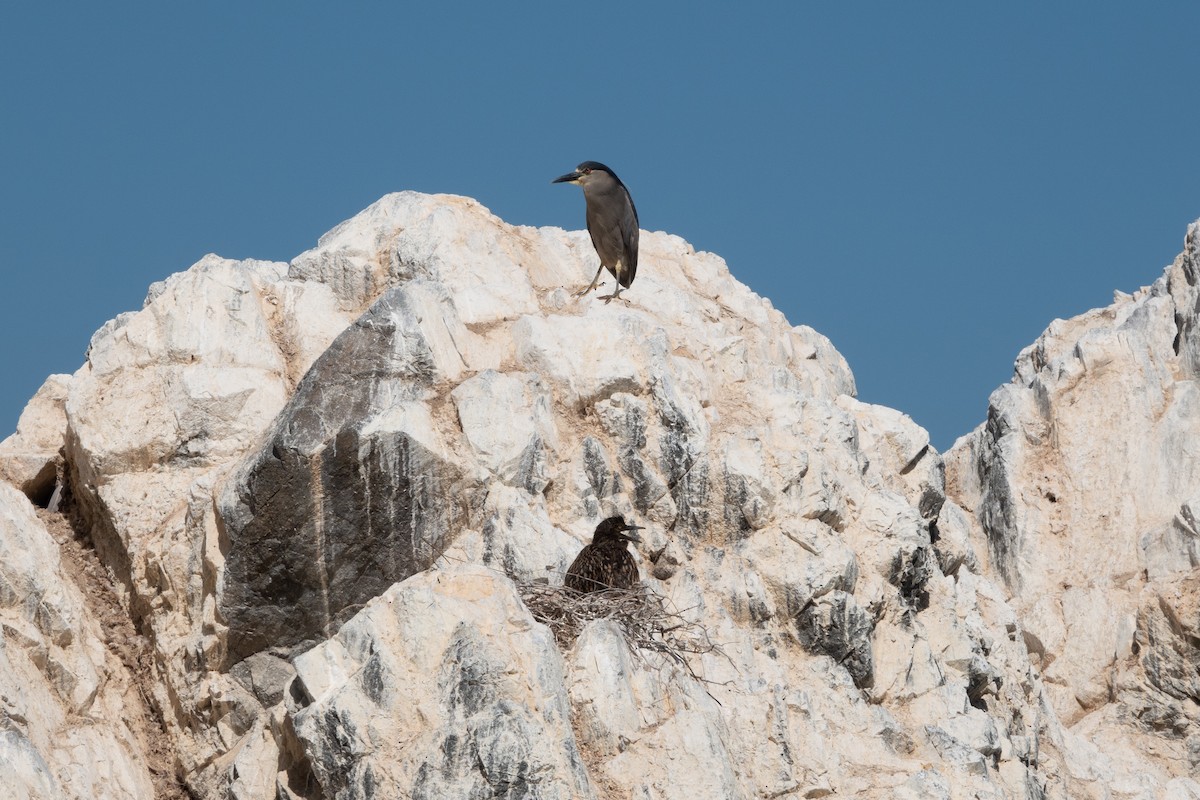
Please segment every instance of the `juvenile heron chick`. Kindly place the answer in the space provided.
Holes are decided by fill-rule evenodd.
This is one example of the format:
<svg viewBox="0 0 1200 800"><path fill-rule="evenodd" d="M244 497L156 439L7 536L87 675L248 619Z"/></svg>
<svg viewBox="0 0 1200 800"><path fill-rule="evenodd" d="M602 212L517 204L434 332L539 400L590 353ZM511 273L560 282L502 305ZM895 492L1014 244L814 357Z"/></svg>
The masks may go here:
<svg viewBox="0 0 1200 800"><path fill-rule="evenodd" d="M573 172L557 177L552 183L572 183L582 187L586 203L586 223L594 247L600 259L600 266L591 284L575 296L582 296L597 287L602 269L607 268L618 282L613 294L604 297L606 304L619 296L622 288L628 288L634 280L638 259L639 221L631 195L623 183L609 167L596 161L585 161Z"/></svg>
<svg viewBox="0 0 1200 800"><path fill-rule="evenodd" d="M618 515L602 520L595 530L592 543L584 547L569 568L564 583L566 588L583 594L612 588L630 589L640 585L640 575L635 562L626 545L630 541L641 542L636 533L640 526L626 523L622 516Z"/></svg>

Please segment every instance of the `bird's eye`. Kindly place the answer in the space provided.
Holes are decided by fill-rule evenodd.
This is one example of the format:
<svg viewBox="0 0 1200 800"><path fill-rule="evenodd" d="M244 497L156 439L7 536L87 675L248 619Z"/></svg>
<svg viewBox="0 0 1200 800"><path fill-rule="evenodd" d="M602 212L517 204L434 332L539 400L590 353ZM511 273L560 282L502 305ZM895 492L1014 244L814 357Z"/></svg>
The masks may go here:
<svg viewBox="0 0 1200 800"><path fill-rule="evenodd" d="M591 173L591 168L586 168L582 170L581 169L582 174L586 175Z"/></svg>

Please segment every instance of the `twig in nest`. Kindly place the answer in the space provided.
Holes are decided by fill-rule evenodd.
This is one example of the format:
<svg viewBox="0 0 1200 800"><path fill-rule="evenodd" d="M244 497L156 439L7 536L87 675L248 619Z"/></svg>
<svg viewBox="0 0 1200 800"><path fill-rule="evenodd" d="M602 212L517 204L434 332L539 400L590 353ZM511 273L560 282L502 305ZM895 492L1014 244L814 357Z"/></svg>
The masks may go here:
<svg viewBox="0 0 1200 800"><path fill-rule="evenodd" d="M610 589L599 592L580 594L560 586L551 586L541 583L519 583L518 587L525 603L534 617L551 629L559 646L564 649L571 647L587 623L597 619L613 619L617 621L632 652L640 656L644 652L660 653L685 668L694 679L709 684L693 670L686 656L714 653L728 657L700 623L687 620L678 612L667 608L667 600L643 587L632 589Z"/></svg>

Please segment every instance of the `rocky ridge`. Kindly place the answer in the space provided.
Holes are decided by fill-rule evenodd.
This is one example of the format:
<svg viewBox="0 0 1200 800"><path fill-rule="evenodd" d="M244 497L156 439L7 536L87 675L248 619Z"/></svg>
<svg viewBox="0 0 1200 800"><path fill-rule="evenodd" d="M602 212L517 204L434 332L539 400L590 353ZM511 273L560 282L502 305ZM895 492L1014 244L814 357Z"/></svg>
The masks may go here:
<svg viewBox="0 0 1200 800"><path fill-rule="evenodd" d="M733 278L722 261L662 232L642 234L642 271L625 304L570 297L595 271L586 233L509 226L468 198L403 193L385 196L288 264L207 258L151 288L145 306L102 327L74 376L52 376L0 449L0 475L26 494L0 486L0 781L24 797L154 797L154 768L167 769L194 798L1199 797L1194 739L1196 668L1191 465L1197 288L1194 226L1186 251L1154 286L1080 319L1057 323L1019 359L1015 381L994 394L988 422L942 458L908 416L856 400L852 372L826 338L785 318ZM629 647L614 621L594 621L565 652L521 602L521 584L557 581L600 517L619 511L647 525L637 554L647 586L722 645L681 665ZM30 501L71 512L80 538L93 546L148 650L149 676L135 681L74 584L55 564L56 545ZM161 765L120 708L138 682L174 759Z"/></svg>
<svg viewBox="0 0 1200 800"><path fill-rule="evenodd" d="M992 393L986 423L958 441L947 455L948 493L966 510L972 531L986 542L990 565L1011 594L1026 643L1057 717L1082 741L1111 757L1101 774L1113 785L1114 796L1149 797L1146 761L1176 766L1160 774L1195 775L1200 767L1200 659L1199 529L1195 515L1200 506L1200 341L1196 327L1200 305L1200 227L1192 225L1185 240L1185 250L1155 283L1131 295L1117 293L1113 305L1067 320L1057 320L1016 359L1013 381Z"/></svg>

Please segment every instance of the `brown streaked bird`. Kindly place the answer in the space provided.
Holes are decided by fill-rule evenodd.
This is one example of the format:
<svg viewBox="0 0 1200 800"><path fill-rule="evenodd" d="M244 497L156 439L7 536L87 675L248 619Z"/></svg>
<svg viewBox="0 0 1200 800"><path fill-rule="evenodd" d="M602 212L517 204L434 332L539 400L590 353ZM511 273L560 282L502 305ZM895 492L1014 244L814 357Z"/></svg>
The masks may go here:
<svg viewBox="0 0 1200 800"><path fill-rule="evenodd" d="M564 583L565 588L581 593L588 593L612 588L621 589L632 589L640 584L640 576L636 563L627 548L627 542L641 542L635 532L642 527L627 523L622 516L616 515L603 520L596 528L591 544L584 547L569 568Z"/></svg>

